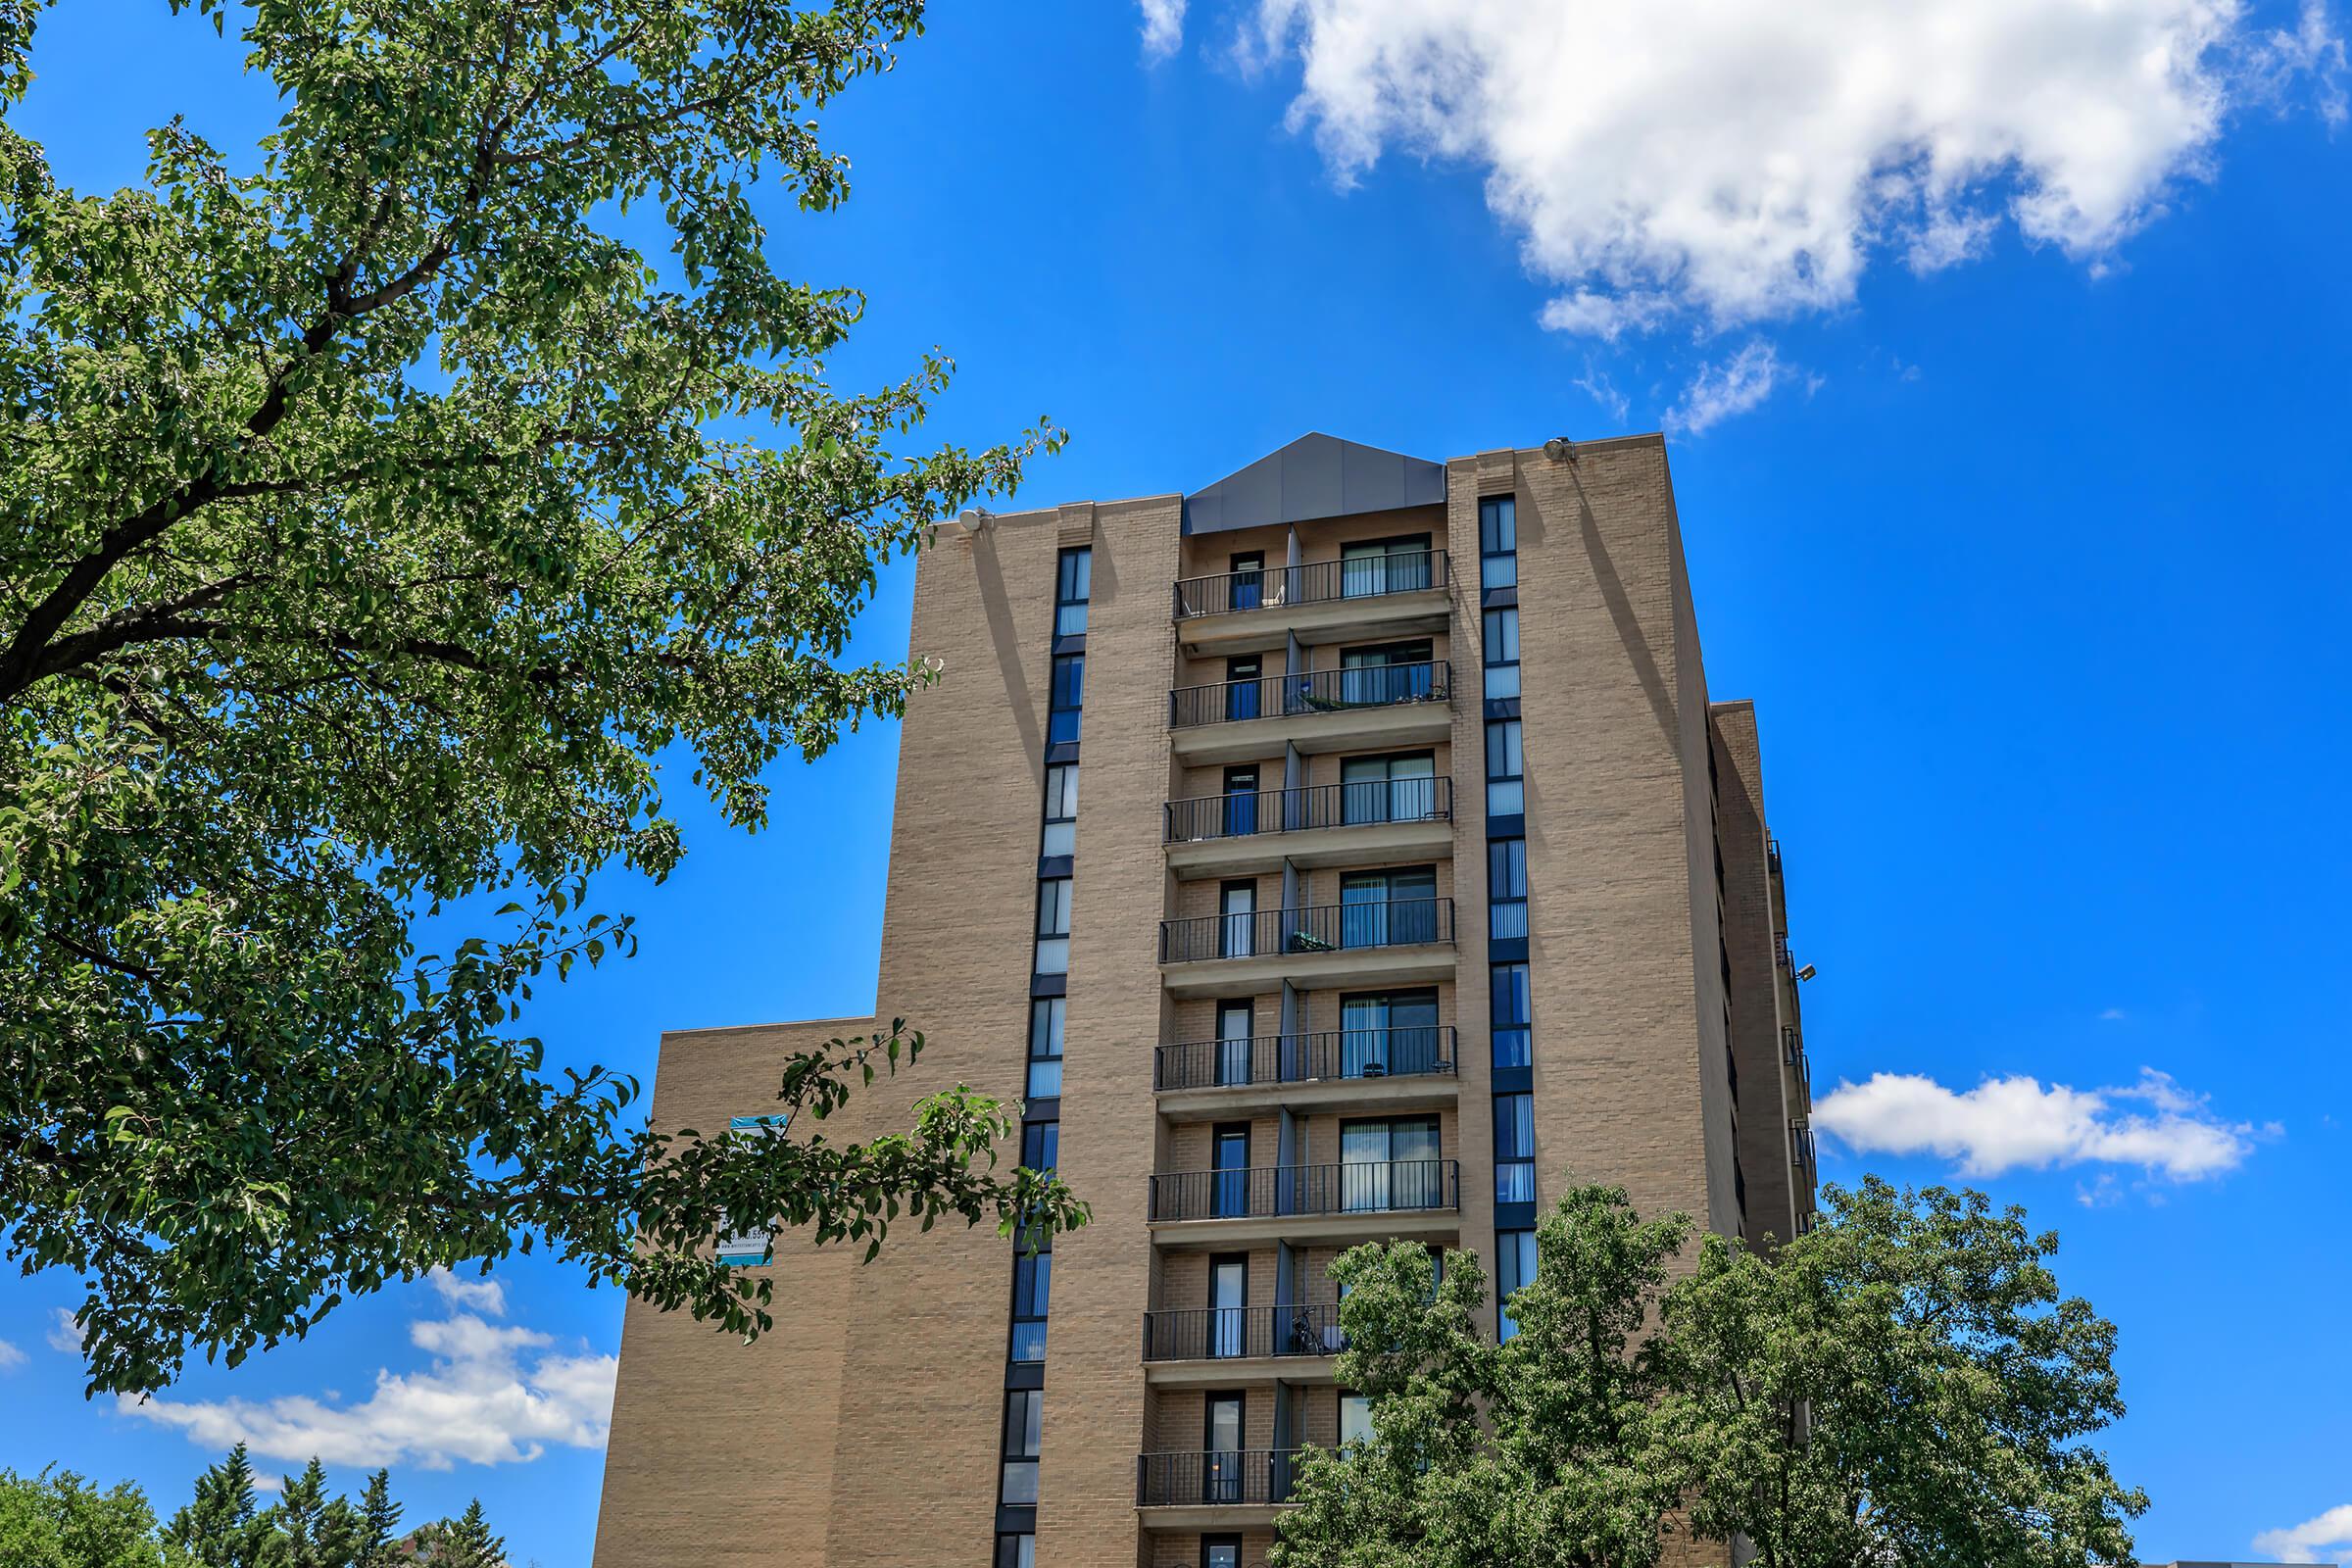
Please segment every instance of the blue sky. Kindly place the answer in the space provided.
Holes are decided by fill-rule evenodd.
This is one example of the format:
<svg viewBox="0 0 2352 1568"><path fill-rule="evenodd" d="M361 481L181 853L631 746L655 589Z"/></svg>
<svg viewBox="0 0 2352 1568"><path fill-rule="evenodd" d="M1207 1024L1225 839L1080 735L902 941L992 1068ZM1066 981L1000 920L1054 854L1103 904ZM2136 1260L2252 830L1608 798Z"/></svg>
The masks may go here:
<svg viewBox="0 0 2352 1568"><path fill-rule="evenodd" d="M1438 459L1505 444L1667 427L1713 692L1758 702L1773 825L1786 847L1817 1087L1827 1097L1824 1175L1972 1180L2062 1232L2061 1279L2120 1322L2128 1416L2108 1440L2117 1470L2155 1498L2139 1539L2150 1558L2352 1551L2351 1074L2343 1047L2347 635L2352 576L2352 152L2337 12L2160 1L1773 8L1667 4L1631 31L1614 8L1301 0L1065 4L943 9L892 76L859 86L827 120L858 172L853 203L823 220L774 208L773 247L788 273L868 289L870 320L836 368L847 381L893 375L935 341L963 366L932 430L983 441L1048 413L1075 435L1023 493L1033 503L1197 488L1309 428ZM79 1296L68 1278L0 1279L0 1464L133 1477L174 1503L224 1433L267 1434L286 1470L322 1444L344 1484L384 1459L418 1518L484 1498L518 1563L587 1568L601 1467L601 1359L618 1349L619 1299L542 1260L519 1260L487 1292L399 1287L232 1373L201 1369L145 1416L85 1402L53 1315ZM650 1072L661 1028L862 1012L871 1007L897 739L884 727L777 774L774 820L829 830L742 841L684 800L692 857L663 888L612 887L640 916L643 956L541 998L530 1021L562 1056ZM136 180L142 128L179 111L225 145L248 145L276 113L209 27L147 0L80 0L44 20L21 124L85 189ZM904 650L909 573L895 569L864 624L862 654ZM463 1431L416 1415L443 1394L473 1413Z"/></svg>

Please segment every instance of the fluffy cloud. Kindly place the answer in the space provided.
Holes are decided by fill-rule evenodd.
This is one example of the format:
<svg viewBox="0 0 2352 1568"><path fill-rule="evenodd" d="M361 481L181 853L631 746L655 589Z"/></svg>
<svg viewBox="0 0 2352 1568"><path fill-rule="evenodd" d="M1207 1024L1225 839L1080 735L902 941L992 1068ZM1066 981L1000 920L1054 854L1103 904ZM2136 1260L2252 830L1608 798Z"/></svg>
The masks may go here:
<svg viewBox="0 0 2352 1568"><path fill-rule="evenodd" d="M2254 1538L2253 1548L2282 1561L2319 1559L2324 1556L2352 1555L2352 1503L2335 1506L2299 1525L2263 1532Z"/></svg>
<svg viewBox="0 0 2352 1568"><path fill-rule="evenodd" d="M607 1443L616 1359L611 1355L555 1353L551 1337L526 1328L490 1322L482 1313L504 1314L503 1291L492 1281L465 1281L443 1274L427 1278L444 1300L459 1309L446 1318L413 1321L409 1339L432 1359L423 1370L402 1373L379 1369L373 1392L366 1401L346 1405L333 1396L206 1401L124 1397L120 1406L125 1413L183 1431L196 1445L215 1452L242 1441L257 1454L299 1463L316 1454L328 1463L371 1468L400 1462L444 1469L459 1459L484 1465L536 1460L550 1444L596 1449Z"/></svg>
<svg viewBox="0 0 2352 1568"><path fill-rule="evenodd" d="M52 1323L45 1336L46 1342L52 1348L64 1353L79 1355L83 1349L84 1336L78 1316L69 1308L58 1307L52 1309Z"/></svg>
<svg viewBox="0 0 2352 1568"><path fill-rule="evenodd" d="M480 1277L461 1280L444 1267L435 1266L425 1274L426 1281L441 1298L452 1307L503 1317L507 1308L502 1286L495 1280Z"/></svg>
<svg viewBox="0 0 2352 1568"><path fill-rule="evenodd" d="M1776 349L1761 339L1753 339L1728 360L1701 368L1687 389L1680 403L1668 411L1664 421L1668 430L1697 435L1724 418L1750 411L1768 398L1783 375Z"/></svg>
<svg viewBox="0 0 2352 1568"><path fill-rule="evenodd" d="M1466 162L1487 171L1490 207L1521 235L1530 269L1563 288L1543 315L1553 328L1611 339L1689 315L1717 329L1846 304L1874 257L1890 254L1925 271L1980 255L2001 225L2093 263L2161 212L2174 183L2210 172L2210 150L2231 112L2312 85L2324 114L2342 117L2344 49L2320 0L2304 0L2291 28L2259 25L2248 0L1823 0L1793 8L1669 0L1634 7L1590 0L1259 0L1241 53L1261 65L1295 54L1302 75L1290 122L1312 131L1338 178L1352 181L1391 150ZM1176 0L1143 0L1147 39L1171 49L1185 10Z"/></svg>
<svg viewBox="0 0 2352 1568"><path fill-rule="evenodd" d="M1143 40L1146 53L1154 59L1163 58L1173 53L1181 42L1188 0L1139 0L1143 17Z"/></svg>
<svg viewBox="0 0 2352 1568"><path fill-rule="evenodd" d="M2250 1153L2255 1127L2215 1117L2204 1097L2188 1094L2165 1074L2144 1068L2138 1084L2083 1091L2020 1075L1987 1080L1965 1092L1954 1092L1922 1075L1881 1073L1858 1085L1843 1082L1815 1107L1813 1122L1858 1152L1930 1153L1956 1162L1963 1175L1985 1178L2017 1167L2035 1168L2091 1163L2131 1166L2176 1181L2192 1181L2233 1169ZM2094 1203L2107 1190L2093 1187L2083 1197Z"/></svg>
<svg viewBox="0 0 2352 1568"><path fill-rule="evenodd" d="M23 1364L26 1358L24 1352L10 1341L0 1340L0 1371L9 1371Z"/></svg>

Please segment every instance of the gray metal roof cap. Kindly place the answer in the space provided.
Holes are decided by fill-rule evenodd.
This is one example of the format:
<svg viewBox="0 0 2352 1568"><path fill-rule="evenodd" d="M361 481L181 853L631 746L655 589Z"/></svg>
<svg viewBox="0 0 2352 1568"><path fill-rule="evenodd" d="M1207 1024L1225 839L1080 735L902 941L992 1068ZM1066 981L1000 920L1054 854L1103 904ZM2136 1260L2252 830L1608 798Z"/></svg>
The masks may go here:
<svg viewBox="0 0 2352 1568"><path fill-rule="evenodd" d="M1444 503L1446 473L1443 465L1315 432L1304 435L1183 500L1183 532L1187 535L1274 525Z"/></svg>

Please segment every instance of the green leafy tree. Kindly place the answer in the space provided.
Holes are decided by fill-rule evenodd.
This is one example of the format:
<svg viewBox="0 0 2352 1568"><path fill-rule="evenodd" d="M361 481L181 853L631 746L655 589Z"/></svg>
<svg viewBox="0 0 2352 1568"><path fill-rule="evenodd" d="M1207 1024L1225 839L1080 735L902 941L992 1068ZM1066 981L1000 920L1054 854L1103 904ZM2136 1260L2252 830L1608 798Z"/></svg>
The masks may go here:
<svg viewBox="0 0 2352 1568"><path fill-rule="evenodd" d="M280 93L285 116L255 153L236 159L176 119L151 133L147 183L102 196L60 187L37 144L0 119L0 1226L22 1266L78 1272L92 1390L140 1391L172 1380L191 1348L234 1362L387 1281L543 1244L638 1296L746 1337L771 1326L768 1276L717 1265L708 1244L735 1216L770 1216L822 1242L876 1243L896 1219L1076 1223L1084 1209L1049 1178L997 1165L1010 1113L958 1086L922 1100L906 1131L860 1143L826 1137L818 1121L922 1047L904 1026L793 1058L776 1087L788 1136L739 1141L643 1125L630 1082L599 1068L551 1076L517 1017L534 985L632 948L628 922L581 906L598 870L666 875L683 854L662 769L685 773L738 828L762 825L768 762L821 754L847 726L897 713L933 665L845 663L848 631L887 563L972 496L1013 488L1052 426L987 449L903 450L951 369L936 353L894 385L843 393L824 369L864 309L856 290L787 281L770 267L756 187L817 215L848 195L847 164L820 144L812 116L919 31L923 0L194 0ZM0 5L0 113L26 90L36 0ZM420 953L416 922L436 915L449 938Z"/></svg>
<svg viewBox="0 0 2352 1568"><path fill-rule="evenodd" d="M47 1470L30 1477L0 1469L0 1563L10 1568L175 1568L176 1562L159 1537L154 1512L141 1491L129 1482L102 1491L72 1472Z"/></svg>
<svg viewBox="0 0 2352 1568"><path fill-rule="evenodd" d="M2128 1522L2147 1506L2142 1493L2122 1488L2088 1439L2123 1412L2112 1363L2116 1330L2081 1299L2061 1297L2047 1262L2057 1244L1977 1193L1900 1192L1873 1178L1851 1193L1830 1188L1817 1228L1764 1254L1709 1234L1684 1262L1690 1227L1681 1215L1642 1222L1618 1188L1572 1188L1538 1229L1539 1271L1507 1303L1519 1333L1496 1347L1476 1329L1485 1287L1474 1258L1449 1252L1442 1285L1419 1246L1357 1248L1337 1263L1347 1343L1337 1377L1369 1396L1372 1440L1309 1457L1270 1560L1280 1568L1471 1568L1475 1565L1650 1565L1675 1537L1748 1542L1766 1568L2082 1568L2132 1560Z"/></svg>
<svg viewBox="0 0 2352 1568"><path fill-rule="evenodd" d="M1744 1534L1767 1568L1862 1568L1961 1563L2065 1568L2132 1561L2128 1522L2147 1507L2145 1494L2120 1485L2088 1439L2124 1412L2112 1360L2117 1331L2079 1298L2062 1298L2048 1262L2058 1238L2028 1232L2022 1208L1995 1210L1983 1194L1933 1189L1913 1194L1868 1178L1857 1191L1827 1190L1825 1221L1767 1259L1715 1236L1704 1239L1694 1275L1676 1284L1664 1312L1676 1392L1665 1409L1693 1477L1692 1526L1717 1541Z"/></svg>
<svg viewBox="0 0 2352 1568"><path fill-rule="evenodd" d="M1374 1434L1370 1441L1305 1457L1295 1495L1300 1506L1283 1521L1270 1559L1278 1568L1366 1568L1409 1564L1438 1568L1505 1563L1535 1568L1645 1568L1660 1557L1661 1534L1678 1499L1678 1468L1657 1411L1659 1356L1642 1339L1689 1228L1682 1216L1642 1222L1620 1188L1575 1187L1540 1224L1538 1277L1510 1299L1518 1335L1495 1347L1477 1328L1487 1284L1473 1254L1446 1253L1442 1283L1426 1249L1411 1244L1354 1249L1335 1265L1347 1347L1336 1363L1339 1382L1367 1396Z"/></svg>
<svg viewBox="0 0 2352 1568"><path fill-rule="evenodd" d="M245 1444L239 1442L222 1461L207 1469L196 1481L193 1500L172 1516L166 1539L195 1568L278 1568L281 1546L270 1520L259 1510L256 1480Z"/></svg>

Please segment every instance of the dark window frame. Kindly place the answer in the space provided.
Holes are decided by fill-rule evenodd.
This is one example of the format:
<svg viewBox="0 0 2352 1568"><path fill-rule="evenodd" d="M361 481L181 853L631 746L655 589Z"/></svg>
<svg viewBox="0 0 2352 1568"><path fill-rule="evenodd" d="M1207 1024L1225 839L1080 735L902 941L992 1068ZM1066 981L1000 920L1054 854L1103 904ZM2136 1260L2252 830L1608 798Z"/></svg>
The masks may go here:
<svg viewBox="0 0 2352 1568"><path fill-rule="evenodd" d="M1487 814L1491 817L1523 815L1525 809L1524 775L1524 732L1522 720L1512 717L1490 719L1485 722L1485 781L1487 792ZM1517 799L1515 807L1507 810L1497 810L1495 789L1498 784L1510 786ZM1517 732L1519 754L1516 770L1508 770L1510 763L1511 734Z"/></svg>
<svg viewBox="0 0 2352 1568"><path fill-rule="evenodd" d="M1091 545L1063 549L1057 555L1054 636L1083 636L1087 629L1087 608L1091 601ZM1069 623L1072 609L1077 611L1074 625ZM1072 582L1078 576L1084 576L1084 582ZM1083 591L1073 594L1074 587Z"/></svg>
<svg viewBox="0 0 2352 1568"><path fill-rule="evenodd" d="M1052 665L1048 740L1049 744L1078 742L1083 710L1086 656L1082 653L1054 655Z"/></svg>
<svg viewBox="0 0 2352 1568"><path fill-rule="evenodd" d="M1032 1100L1057 1098L1060 1092L1060 1073L1066 1051L1066 997L1032 998L1027 1041L1025 1081L1027 1098ZM1037 1085L1038 1063L1047 1061L1054 1063L1054 1089L1049 1093L1040 1091ZM1052 1019L1049 1035L1050 1051L1041 1051L1040 1024L1045 1019Z"/></svg>
<svg viewBox="0 0 2352 1568"><path fill-rule="evenodd" d="M1516 587L1517 581L1515 494L1507 493L1479 498L1480 581L1482 590ZM1490 563L1507 562L1508 580L1501 580ZM1507 542L1497 544L1507 530Z"/></svg>
<svg viewBox="0 0 2352 1568"><path fill-rule="evenodd" d="M1051 1237L1045 1238L1034 1251L1023 1246L1016 1246L1009 1321L1007 1358L1015 1364L1042 1364L1045 1359L1047 1332L1043 1326L1050 1322L1052 1262ZM1036 1324L1038 1355L1021 1355L1023 1328Z"/></svg>
<svg viewBox="0 0 2352 1568"><path fill-rule="evenodd" d="M1532 970L1524 959L1490 963L1490 1025L1492 1064L1497 1068L1524 1068L1532 1065ZM1507 974L1515 980L1507 993L1512 1000L1514 1012L1519 1012L1518 1002L1525 1000L1524 1015L1505 1017L1497 1000L1505 994L1496 983ZM1526 1059L1505 1061L1501 1048L1506 1037L1514 1037L1519 1048L1515 1054Z"/></svg>
<svg viewBox="0 0 2352 1568"><path fill-rule="evenodd" d="M1532 1091L1520 1091L1492 1095L1494 1147L1495 1202L1534 1202L1536 1156ZM1525 1114L1526 1148L1517 1148L1522 1110ZM1524 1173L1523 1180L1511 1180L1506 1191L1506 1173ZM1505 1141L1507 1113L1511 1147L1506 1153Z"/></svg>
<svg viewBox="0 0 2352 1568"><path fill-rule="evenodd" d="M1004 1394L1000 1439L1000 1505L1034 1507L1037 1501L1038 1470L1042 1460L1042 1390L1011 1390ZM1007 1494L1015 1465L1028 1466L1029 1495L1018 1498ZM1020 1430L1024 1444L1029 1441L1027 1434L1033 1417L1041 1435L1026 1451L1014 1451L1016 1404L1021 1411Z"/></svg>
<svg viewBox="0 0 2352 1568"><path fill-rule="evenodd" d="M1515 605L1485 609L1482 617L1482 662L1485 674L1482 690L1486 699L1517 698L1521 695L1519 630L1519 611ZM1494 625L1506 619L1509 626L1510 659L1494 658L1498 639L1491 631ZM1508 691L1494 690L1493 671L1505 668L1511 672Z"/></svg>

